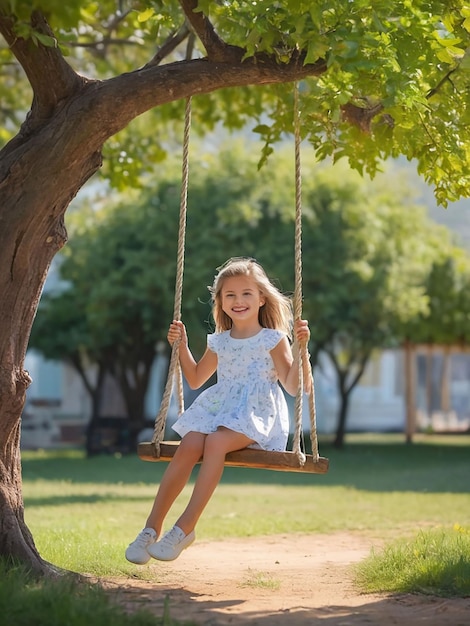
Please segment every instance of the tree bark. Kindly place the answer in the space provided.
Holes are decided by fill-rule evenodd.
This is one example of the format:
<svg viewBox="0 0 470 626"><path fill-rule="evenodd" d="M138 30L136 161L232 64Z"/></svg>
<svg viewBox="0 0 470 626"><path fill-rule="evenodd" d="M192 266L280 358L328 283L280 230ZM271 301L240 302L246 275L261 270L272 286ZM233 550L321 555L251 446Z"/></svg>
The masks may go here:
<svg viewBox="0 0 470 626"><path fill-rule="evenodd" d="M326 69L323 61L306 66L301 56L284 65L266 56L242 60L243 52L213 39L214 58L177 62L163 66L153 65L103 81L94 81L78 76L62 57L58 49L36 45L15 36L12 18L0 16L0 31L27 74L34 92L32 107L19 133L0 153L0 318L2 322L0 328L0 556L19 559L41 573L54 571L38 554L32 536L24 522L20 453L20 432L21 416L30 379L23 366L32 324L49 267L54 256L67 240L64 217L68 205L83 185L101 166L101 152L104 142L139 115L153 107L192 95L212 92L221 88L260 84L290 82L309 75L321 75ZM51 34L43 16L36 12L30 19L35 29ZM207 30L205 35L208 48L213 34Z"/></svg>
<svg viewBox="0 0 470 626"><path fill-rule="evenodd" d="M0 438L0 556L22 561L38 573L55 573L54 569L44 562L38 554L32 537L24 522L20 454L20 432L21 416L30 379L24 368L24 360L32 324L47 273L53 257L67 239L63 219L67 206L78 190L101 163L100 153L83 149L80 154L75 150L69 155L66 149L59 150L54 139L61 135L65 144L69 143L74 129L52 122L20 145L16 142L12 152L8 145L3 151L0 169L0 290L2 294L0 304ZM2 166L5 161L9 163L9 167Z"/></svg>
<svg viewBox="0 0 470 626"><path fill-rule="evenodd" d="M18 401L12 400L10 408L11 419L0 421L1 450L0 469L0 555L11 562L19 562L27 563L31 571L37 575L55 575L58 571L52 566L43 560L36 549L33 538L24 520L24 507L21 492L20 431L20 421L13 419L15 412L19 410Z"/></svg>

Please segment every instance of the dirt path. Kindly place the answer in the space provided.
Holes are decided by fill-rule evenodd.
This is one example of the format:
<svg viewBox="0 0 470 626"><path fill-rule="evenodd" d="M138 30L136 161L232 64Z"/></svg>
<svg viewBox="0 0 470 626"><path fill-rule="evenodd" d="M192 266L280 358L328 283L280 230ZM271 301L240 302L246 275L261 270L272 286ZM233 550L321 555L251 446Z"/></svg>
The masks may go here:
<svg viewBox="0 0 470 626"><path fill-rule="evenodd" d="M130 578L108 580L106 584L118 602L131 611L139 607L144 607L159 616L163 615L165 598L168 598L171 617L207 626L248 625L255 626L388 626L395 625L470 626L470 598L453 600L407 594L398 596L361 594L353 587L350 566L369 554L373 542L364 537L339 533L325 536L280 536L216 542L197 541L174 562L165 564L153 561L148 566L157 581L152 583Z"/></svg>

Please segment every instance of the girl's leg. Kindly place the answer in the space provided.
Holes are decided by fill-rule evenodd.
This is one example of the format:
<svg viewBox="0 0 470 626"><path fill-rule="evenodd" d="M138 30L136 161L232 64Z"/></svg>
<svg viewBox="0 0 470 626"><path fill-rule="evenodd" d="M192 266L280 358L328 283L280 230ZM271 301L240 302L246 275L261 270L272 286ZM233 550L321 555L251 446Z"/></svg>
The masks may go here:
<svg viewBox="0 0 470 626"><path fill-rule="evenodd" d="M189 479L194 466L199 460L203 453L205 440L207 435L195 432L190 432L183 437L179 446L167 468L163 476L160 484L150 513L146 523L146 528L154 528L158 537L161 531L164 520L173 503L181 492Z"/></svg>
<svg viewBox="0 0 470 626"><path fill-rule="evenodd" d="M198 520L220 480L224 467L225 455L229 452L245 448L254 441L242 434L220 426L217 431L206 436L204 444L204 454L202 463L189 503L175 525L180 527L187 536L193 530Z"/></svg>

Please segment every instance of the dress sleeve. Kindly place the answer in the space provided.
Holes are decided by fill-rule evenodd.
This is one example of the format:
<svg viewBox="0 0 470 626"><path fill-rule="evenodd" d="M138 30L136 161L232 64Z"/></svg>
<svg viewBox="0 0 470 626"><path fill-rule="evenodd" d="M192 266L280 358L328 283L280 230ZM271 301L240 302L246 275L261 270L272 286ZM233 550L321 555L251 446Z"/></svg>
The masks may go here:
<svg viewBox="0 0 470 626"><path fill-rule="evenodd" d="M207 345L209 349L213 352L217 354L217 349L219 344L218 339L220 336L220 334L213 333L215 334L211 334L207 335Z"/></svg>
<svg viewBox="0 0 470 626"><path fill-rule="evenodd" d="M265 346L269 352L270 351L273 350L285 335L284 333L278 330L272 329L266 329L270 332L265 332Z"/></svg>

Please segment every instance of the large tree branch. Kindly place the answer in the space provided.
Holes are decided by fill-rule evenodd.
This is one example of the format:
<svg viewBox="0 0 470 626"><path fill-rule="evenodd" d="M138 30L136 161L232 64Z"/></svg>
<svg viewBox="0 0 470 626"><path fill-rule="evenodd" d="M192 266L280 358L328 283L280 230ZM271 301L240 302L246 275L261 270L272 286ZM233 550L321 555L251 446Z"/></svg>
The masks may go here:
<svg viewBox="0 0 470 626"><path fill-rule="evenodd" d="M303 55L297 55L287 63L281 64L267 55L260 55L235 63L215 63L206 59L185 60L163 65L144 68L102 81L86 81L79 92L75 93L56 109L52 123L43 125L36 129L37 139L36 145L47 150L48 172L53 179L55 172L64 172L64 167L71 170L86 144L87 153L94 156L80 174L82 183L100 166L99 157L103 144L112 136L127 126L134 118L155 107L194 95L210 93L223 88L291 82L310 76L319 76L327 70L324 60L305 65ZM7 176L13 164L17 162L25 139L19 135L3 148L0 172L0 182ZM71 126L74 132L67 135L67 141L57 141L57 128L62 133ZM36 160L46 158L33 152L30 157ZM53 152L49 148L50 144L54 146Z"/></svg>
<svg viewBox="0 0 470 626"><path fill-rule="evenodd" d="M97 141L105 140L126 126L133 119L151 108L198 94L207 94L223 88L293 82L311 76L319 76L326 71L326 63L322 60L305 65L303 55L296 55L287 63L281 64L267 55L260 55L235 63L220 63L205 59L186 60L164 65L145 68L97 83L90 87L95 93L96 102L92 107L101 121L99 130L95 137Z"/></svg>
<svg viewBox="0 0 470 626"><path fill-rule="evenodd" d="M29 121L30 125L48 118L58 102L68 97L83 84L83 79L67 64L58 48L41 45L35 45L31 39L24 39L16 35L14 28L14 21L12 17L0 15L0 30L13 53L23 68L32 87L34 95ZM35 10L31 17L31 26L34 31L55 39L53 34L42 14Z"/></svg>

